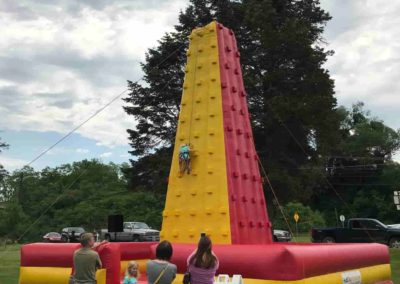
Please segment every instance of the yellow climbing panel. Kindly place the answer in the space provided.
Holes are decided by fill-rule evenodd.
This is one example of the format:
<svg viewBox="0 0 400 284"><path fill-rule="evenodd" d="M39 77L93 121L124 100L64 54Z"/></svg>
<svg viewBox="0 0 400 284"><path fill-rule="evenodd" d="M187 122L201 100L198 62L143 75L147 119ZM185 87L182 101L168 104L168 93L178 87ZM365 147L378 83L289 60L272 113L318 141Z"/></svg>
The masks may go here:
<svg viewBox="0 0 400 284"><path fill-rule="evenodd" d="M215 21L206 26L193 30L190 36L190 42L187 54L187 60L179 120L169 181L165 209L163 213L163 222L161 234L161 238L177 243L196 243L201 232L204 232L212 237L214 243L225 244L231 243L228 188L227 181L223 124L221 86L216 25ZM180 175L179 170L179 151L180 145L190 143L192 173Z"/></svg>

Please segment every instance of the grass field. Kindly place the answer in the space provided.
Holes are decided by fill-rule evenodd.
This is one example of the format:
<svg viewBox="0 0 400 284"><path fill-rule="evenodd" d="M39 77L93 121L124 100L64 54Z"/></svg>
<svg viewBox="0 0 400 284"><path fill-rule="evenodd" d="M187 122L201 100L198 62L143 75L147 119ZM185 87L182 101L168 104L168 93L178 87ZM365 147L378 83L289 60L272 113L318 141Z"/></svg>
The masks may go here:
<svg viewBox="0 0 400 284"><path fill-rule="evenodd" d="M9 245L6 247L2 246L0 249L0 284L17 284L18 282L19 267L20 257L20 245Z"/></svg>
<svg viewBox="0 0 400 284"><path fill-rule="evenodd" d="M9 246L0 248L0 284L18 284L19 261L20 256L19 251L20 245L13 245ZM400 284L400 249L391 249L391 259L392 271L393 283ZM310 241L309 236L301 235L297 238L297 241L302 242L306 242Z"/></svg>

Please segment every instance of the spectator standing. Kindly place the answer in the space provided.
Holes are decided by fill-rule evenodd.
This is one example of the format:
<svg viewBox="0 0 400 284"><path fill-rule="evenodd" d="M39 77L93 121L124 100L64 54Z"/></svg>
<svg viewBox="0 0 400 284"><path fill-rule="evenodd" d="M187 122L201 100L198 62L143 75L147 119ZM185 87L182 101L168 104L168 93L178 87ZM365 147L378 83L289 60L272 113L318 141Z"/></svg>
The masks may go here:
<svg viewBox="0 0 400 284"><path fill-rule="evenodd" d="M212 251L212 244L211 239L207 236L202 234L199 241L197 250L196 250L188 257L187 262L188 269L187 270L190 276L190 284L213 284L216 272L219 267L219 262L217 257Z"/></svg>
<svg viewBox="0 0 400 284"><path fill-rule="evenodd" d="M158 245L156 249L156 260L151 260L147 262L147 272L148 284L171 284L174 279L175 279L177 271L177 266L169 262L172 256L173 252L172 246L170 242L166 241L161 241Z"/></svg>
<svg viewBox="0 0 400 284"><path fill-rule="evenodd" d="M93 250L95 243L94 237L92 233L83 233L80 239L81 246L83 247L75 251L73 259L74 267L74 273L70 282L76 284L96 284L96 271L102 267L102 264L98 253Z"/></svg>

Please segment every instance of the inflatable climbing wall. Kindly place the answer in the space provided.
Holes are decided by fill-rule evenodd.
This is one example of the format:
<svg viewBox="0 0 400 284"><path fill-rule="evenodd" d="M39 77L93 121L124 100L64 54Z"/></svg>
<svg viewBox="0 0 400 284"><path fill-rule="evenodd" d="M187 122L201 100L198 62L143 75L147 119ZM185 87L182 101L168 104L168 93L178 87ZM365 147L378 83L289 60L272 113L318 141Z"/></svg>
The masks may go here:
<svg viewBox="0 0 400 284"><path fill-rule="evenodd" d="M240 63L240 54L237 49L236 41L232 31L225 28L213 21L207 26L194 30L190 37L180 113L165 209L163 213L163 223L161 237L179 243L196 243L201 232L205 232L212 237L214 243L227 244L259 244L271 242L271 228L266 209L257 156L254 145ZM179 147L184 144L191 144L191 173L179 174Z"/></svg>
<svg viewBox="0 0 400 284"><path fill-rule="evenodd" d="M211 236L214 243L213 250L221 262L217 273L230 275L241 274L246 284L392 284L389 252L387 246L375 243L361 244L319 244L271 243L271 227L267 213L250 124L248 111L235 38L231 30L215 22L204 27L194 30L191 34L181 108L165 208L163 215L162 238L173 242L173 255L171 262L177 265L178 274L173 284L182 283L183 274L187 271L187 258L195 250L200 232L204 232ZM80 247L76 244L50 244L36 243L22 246L19 284L67 284L71 272L73 252ZM129 261L134 260L138 262L141 273L138 284L147 284L146 262L156 257L156 243L143 242L109 243L97 248L104 267L97 274L97 284L120 284ZM191 144L191 173L179 173L179 149L182 144Z"/></svg>

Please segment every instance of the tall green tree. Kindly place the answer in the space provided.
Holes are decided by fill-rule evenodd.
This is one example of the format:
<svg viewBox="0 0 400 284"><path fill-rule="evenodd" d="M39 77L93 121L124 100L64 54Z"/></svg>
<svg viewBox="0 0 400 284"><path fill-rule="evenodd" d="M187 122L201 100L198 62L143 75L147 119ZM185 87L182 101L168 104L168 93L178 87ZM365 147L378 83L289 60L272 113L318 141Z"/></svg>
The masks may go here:
<svg viewBox="0 0 400 284"><path fill-rule="evenodd" d="M257 150L264 166L269 172L272 182L279 190L278 196L286 201L294 198L307 202L323 172L323 159L338 141L339 118L335 110L336 102L333 89L334 85L327 70L322 67L331 51L325 50L322 35L325 25L330 18L329 14L320 8L319 0L295 1L284 0L244 1L198 1L192 0L186 10L181 13L174 32L166 34L155 48L149 49L142 67L145 74L145 85L128 82L130 93L126 99L125 111L137 122L135 129L128 129L132 155L137 159L151 153L157 148L167 148L171 156L184 75L184 67L186 60L187 37L193 28L204 25L215 19L233 30L237 38L249 104ZM315 172L302 171L301 168L310 165L321 165L320 170ZM137 163L133 158L131 179L137 181L133 169Z"/></svg>
<svg viewBox="0 0 400 284"><path fill-rule="evenodd" d="M391 128L378 118L373 116L364 109L364 104L360 102L355 104L350 108L340 107L337 111L341 119L340 130L340 141L328 160L327 167L327 179L325 183L329 182L329 186L324 188L313 200L314 207L324 211L327 220L331 224L335 217L333 213L335 209L350 217L363 217L378 218L385 222L400 222L393 201L393 191L398 190L400 171L399 164L392 160L393 155L400 149L400 131Z"/></svg>

